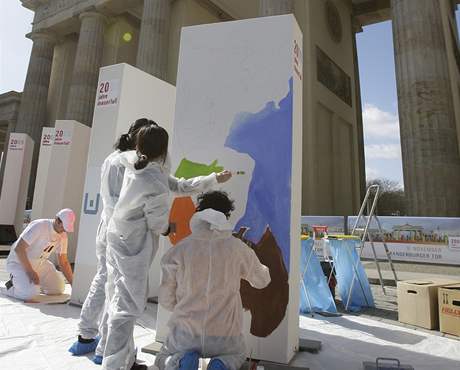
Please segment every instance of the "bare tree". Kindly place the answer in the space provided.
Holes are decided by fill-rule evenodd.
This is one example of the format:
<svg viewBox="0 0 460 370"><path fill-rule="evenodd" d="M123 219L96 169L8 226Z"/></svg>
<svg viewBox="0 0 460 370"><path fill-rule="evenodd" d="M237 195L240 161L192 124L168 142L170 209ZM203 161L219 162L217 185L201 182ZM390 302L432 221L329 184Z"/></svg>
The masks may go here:
<svg viewBox="0 0 460 370"><path fill-rule="evenodd" d="M367 186L374 185L380 185L380 192L379 201L377 207L377 212L379 215L394 216L403 216L407 215L406 199L403 187L397 182L389 179L383 178L377 178L379 179L374 179L367 182Z"/></svg>

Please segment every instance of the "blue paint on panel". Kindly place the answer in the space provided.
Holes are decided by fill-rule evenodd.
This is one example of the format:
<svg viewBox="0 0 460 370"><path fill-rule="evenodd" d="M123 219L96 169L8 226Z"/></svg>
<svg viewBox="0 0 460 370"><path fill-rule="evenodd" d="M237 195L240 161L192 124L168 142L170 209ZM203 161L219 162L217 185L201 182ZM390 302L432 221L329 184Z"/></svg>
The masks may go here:
<svg viewBox="0 0 460 370"><path fill-rule="evenodd" d="M242 113L237 116L231 128L230 133L226 140L225 146L249 155L255 162L255 166L250 184L246 212L236 225L236 232L242 227L250 228L244 237L255 243L259 241L267 227L270 228L282 252L285 265L289 272L290 247L291 180L293 105L293 82L292 77L289 81L289 93L279 102L279 107L272 101L266 104L262 111L255 113Z"/></svg>

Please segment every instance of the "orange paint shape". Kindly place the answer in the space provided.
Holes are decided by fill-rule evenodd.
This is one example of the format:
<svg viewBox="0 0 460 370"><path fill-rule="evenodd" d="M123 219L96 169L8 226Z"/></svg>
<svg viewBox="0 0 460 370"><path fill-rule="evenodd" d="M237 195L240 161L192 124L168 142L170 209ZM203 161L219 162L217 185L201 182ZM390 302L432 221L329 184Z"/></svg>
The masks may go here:
<svg viewBox="0 0 460 370"><path fill-rule="evenodd" d="M175 245L180 241L185 238L191 234L190 221L196 210L195 205L191 197L187 196L188 197L178 197L174 199L171 209L169 218L169 222L172 227L172 231L169 235L169 238L172 244Z"/></svg>

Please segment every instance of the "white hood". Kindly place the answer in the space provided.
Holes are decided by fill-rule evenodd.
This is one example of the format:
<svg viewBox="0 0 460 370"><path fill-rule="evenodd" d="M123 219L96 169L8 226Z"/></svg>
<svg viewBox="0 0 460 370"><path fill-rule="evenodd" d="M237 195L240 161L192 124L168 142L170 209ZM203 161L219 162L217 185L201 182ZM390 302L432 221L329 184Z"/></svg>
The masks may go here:
<svg viewBox="0 0 460 370"><path fill-rule="evenodd" d="M224 214L213 209L207 209L202 211L195 213L190 222L190 226L192 231L192 234L201 233L208 231L226 232L231 232L233 228L230 222L229 222Z"/></svg>

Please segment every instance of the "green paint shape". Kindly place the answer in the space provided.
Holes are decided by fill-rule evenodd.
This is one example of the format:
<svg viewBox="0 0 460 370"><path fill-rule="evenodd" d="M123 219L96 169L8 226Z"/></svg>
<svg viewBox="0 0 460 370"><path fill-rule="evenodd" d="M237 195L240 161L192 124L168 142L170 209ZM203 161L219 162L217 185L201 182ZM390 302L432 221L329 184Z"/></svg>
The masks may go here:
<svg viewBox="0 0 460 370"><path fill-rule="evenodd" d="M215 160L209 165L193 162L184 158L183 158L180 163L175 173L175 177L189 179L198 176L206 176L214 172L218 173L223 171L224 167L217 164L218 160Z"/></svg>

